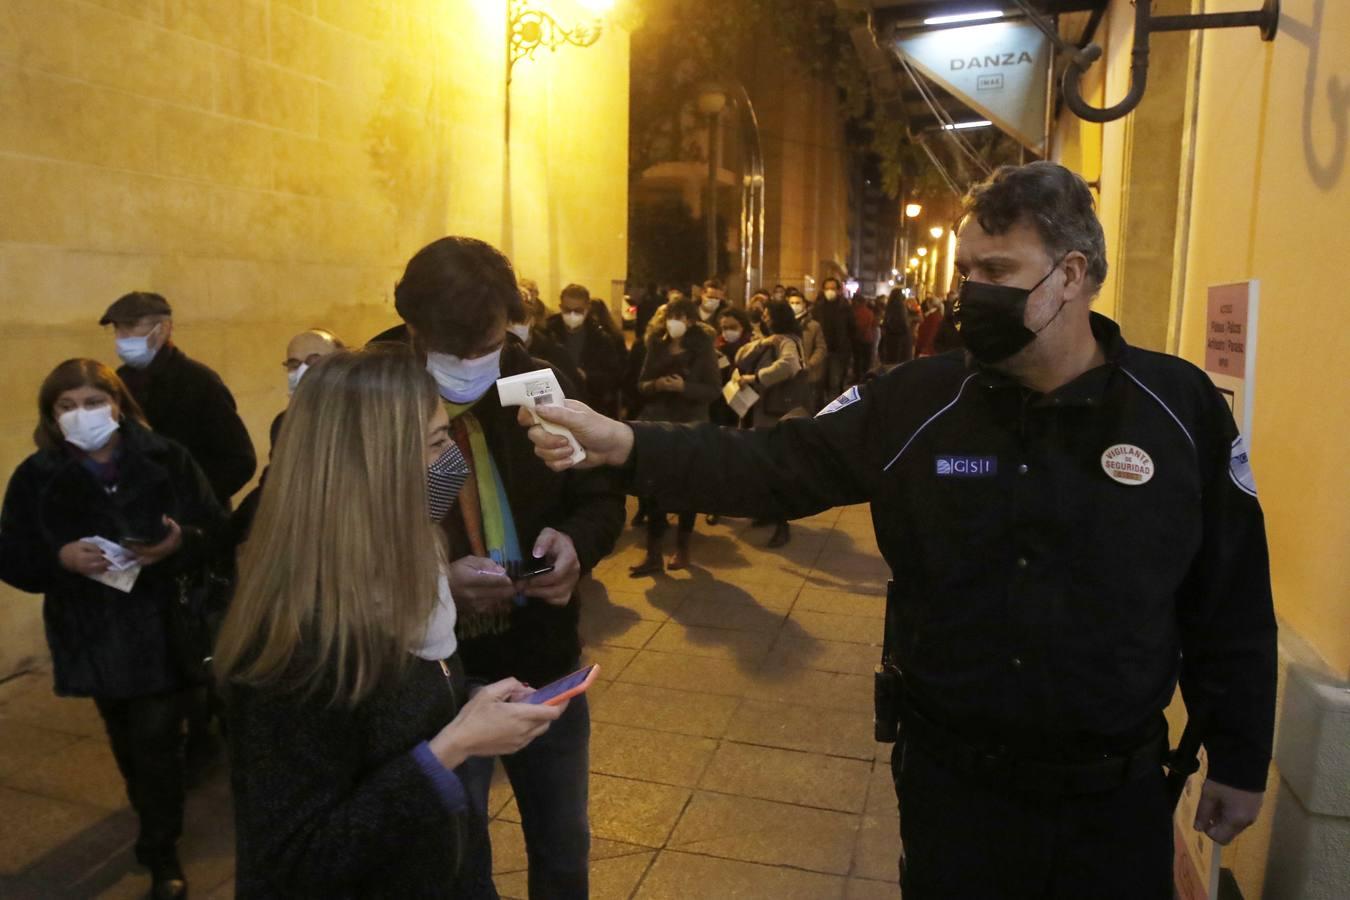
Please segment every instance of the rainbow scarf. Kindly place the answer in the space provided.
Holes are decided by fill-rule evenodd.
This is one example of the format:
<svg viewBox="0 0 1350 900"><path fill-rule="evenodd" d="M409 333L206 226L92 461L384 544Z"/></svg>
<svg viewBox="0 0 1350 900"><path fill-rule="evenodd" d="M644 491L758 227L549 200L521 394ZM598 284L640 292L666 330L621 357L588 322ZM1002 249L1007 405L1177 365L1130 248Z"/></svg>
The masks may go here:
<svg viewBox="0 0 1350 900"><path fill-rule="evenodd" d="M443 400L443 405L451 419L453 437L468 460L474 474L472 486L466 485L459 498L459 505L473 554L489 558L502 565L522 559L519 540L505 487L491 453L481 424L471 411L473 404L460 404ZM498 634L508 630L510 623L510 611L480 613L461 609L458 631L461 638L468 639L487 634Z"/></svg>

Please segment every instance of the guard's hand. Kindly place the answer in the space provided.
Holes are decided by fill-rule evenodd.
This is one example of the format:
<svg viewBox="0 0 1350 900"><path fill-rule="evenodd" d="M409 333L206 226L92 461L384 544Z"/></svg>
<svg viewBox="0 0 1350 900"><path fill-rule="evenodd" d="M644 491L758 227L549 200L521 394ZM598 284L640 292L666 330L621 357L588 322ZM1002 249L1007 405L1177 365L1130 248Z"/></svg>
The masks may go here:
<svg viewBox="0 0 1350 900"><path fill-rule="evenodd" d="M533 556L537 559L549 559L554 567L553 571L523 582L517 586L528 596L542 600L552 605L565 606L570 600L580 576L580 565L574 545L570 537L552 528L544 528L538 537L533 548Z"/></svg>
<svg viewBox="0 0 1350 900"><path fill-rule="evenodd" d="M148 566L153 565L171 556L181 548L183 543L181 527L170 517L164 516L163 521L169 528L168 535L160 542L154 545L135 550L136 557L142 566Z"/></svg>
<svg viewBox="0 0 1350 900"><path fill-rule="evenodd" d="M1218 844L1227 845L1256 820L1260 812L1264 794L1260 792L1244 791L1206 779L1198 803L1194 829L1207 835Z"/></svg>
<svg viewBox="0 0 1350 900"><path fill-rule="evenodd" d="M586 452L586 459L575 466L579 468L589 468L603 465L620 466L625 464L632 452L634 438L632 429L627 425L597 413L581 402L568 399L565 406L552 405L536 407L533 412L544 420L568 428ZM535 454L553 470L560 472L573 467L571 448L566 438L546 432L542 427L534 425L529 409L522 407L518 414L518 423L528 428L528 437L535 446Z"/></svg>
<svg viewBox="0 0 1350 900"><path fill-rule="evenodd" d="M63 545L58 554L58 560L62 567L73 573L89 577L103 574L109 569L110 563L98 546L87 542L77 541Z"/></svg>
<svg viewBox="0 0 1350 900"><path fill-rule="evenodd" d="M508 610L516 594L516 589L504 568L489 558L466 556L450 564L447 571L447 578L456 604L478 613L490 613Z"/></svg>

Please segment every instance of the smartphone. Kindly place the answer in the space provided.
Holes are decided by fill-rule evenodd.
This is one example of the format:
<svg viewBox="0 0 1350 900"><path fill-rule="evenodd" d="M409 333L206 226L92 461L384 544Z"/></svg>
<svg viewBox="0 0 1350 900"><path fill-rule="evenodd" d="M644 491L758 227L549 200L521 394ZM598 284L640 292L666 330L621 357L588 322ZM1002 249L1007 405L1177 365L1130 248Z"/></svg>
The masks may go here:
<svg viewBox="0 0 1350 900"><path fill-rule="evenodd" d="M599 664L593 664L541 688L517 702L534 704L557 705L587 690L598 674Z"/></svg>
<svg viewBox="0 0 1350 900"><path fill-rule="evenodd" d="M144 549L158 544L164 538L152 539L147 537L135 536L122 537L118 544L127 549L132 550Z"/></svg>
<svg viewBox="0 0 1350 900"><path fill-rule="evenodd" d="M538 560L508 562L505 566L509 578L514 581L528 580L552 572L554 568L553 564Z"/></svg>

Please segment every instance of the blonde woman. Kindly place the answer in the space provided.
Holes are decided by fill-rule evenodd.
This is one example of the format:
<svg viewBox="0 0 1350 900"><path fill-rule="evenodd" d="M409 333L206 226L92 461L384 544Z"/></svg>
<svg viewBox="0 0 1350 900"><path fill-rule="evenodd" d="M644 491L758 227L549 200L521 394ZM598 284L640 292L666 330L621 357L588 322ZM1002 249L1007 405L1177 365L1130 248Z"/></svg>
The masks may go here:
<svg viewBox="0 0 1350 900"><path fill-rule="evenodd" d="M214 663L227 700L237 841L238 897L455 897L482 889L462 883L459 873L466 854L486 852L486 823L473 819L455 769L469 757L516 752L545 731L564 709L513 702L529 690L512 678L484 687L467 703L455 632L455 609L444 574L445 554L433 517L444 516L457 484L445 476L457 454L432 378L406 348L384 346L360 352L339 352L317 363L300 384L287 413L250 539L243 549L237 594L218 641Z"/></svg>

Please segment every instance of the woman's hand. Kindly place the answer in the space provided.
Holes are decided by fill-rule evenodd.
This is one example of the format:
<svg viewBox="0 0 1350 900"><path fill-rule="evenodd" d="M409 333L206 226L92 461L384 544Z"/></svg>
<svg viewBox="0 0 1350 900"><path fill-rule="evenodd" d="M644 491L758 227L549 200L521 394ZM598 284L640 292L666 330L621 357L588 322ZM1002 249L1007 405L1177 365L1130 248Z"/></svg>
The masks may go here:
<svg viewBox="0 0 1350 900"><path fill-rule="evenodd" d="M484 687L477 691L456 717L430 741L430 749L447 769L455 769L471 756L490 757L517 752L547 730L566 708L566 703L555 706L515 702L530 694L532 690L512 677Z"/></svg>
<svg viewBox="0 0 1350 900"><path fill-rule="evenodd" d="M739 379L741 384L752 385L757 383L757 374L752 373L750 374L742 374Z"/></svg>
<svg viewBox="0 0 1350 900"><path fill-rule="evenodd" d="M671 375L667 377L668 386L667 390L673 393L683 393L685 388L685 381L682 375Z"/></svg>
<svg viewBox="0 0 1350 900"><path fill-rule="evenodd" d="M153 565L171 556L179 551L183 545L182 531L178 523L168 516L164 516L163 521L169 528L168 534L163 540L156 544L135 550L135 555L142 566L148 566Z"/></svg>
<svg viewBox="0 0 1350 900"><path fill-rule="evenodd" d="M59 550L58 559L61 566L70 572L88 577L93 577L104 573L109 569L110 563L98 546L87 542L77 541L66 544Z"/></svg>

